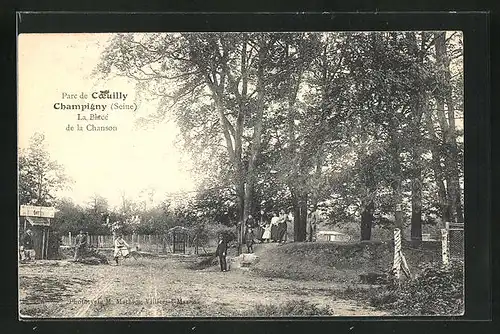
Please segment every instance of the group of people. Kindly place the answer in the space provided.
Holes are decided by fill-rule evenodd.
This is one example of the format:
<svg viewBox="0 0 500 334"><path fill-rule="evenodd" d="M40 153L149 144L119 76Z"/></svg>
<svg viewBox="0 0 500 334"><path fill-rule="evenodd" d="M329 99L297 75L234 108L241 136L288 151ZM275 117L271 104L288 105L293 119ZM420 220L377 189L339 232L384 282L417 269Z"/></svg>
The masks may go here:
<svg viewBox="0 0 500 334"><path fill-rule="evenodd" d="M89 235L87 231L86 233L81 229L79 233L75 239L75 246L74 261L78 261L88 253L89 245ZM114 259L117 266L119 263L119 257L128 258L130 253L129 250L130 246L128 244L123 238L123 234L119 234L114 237Z"/></svg>
<svg viewBox="0 0 500 334"><path fill-rule="evenodd" d="M256 239L257 240L262 243L267 242L274 242L283 243L287 241L287 235L288 223L293 221L292 216L287 214L282 209L279 215L274 212L273 211L271 220L266 222L264 218L262 219L260 223L256 222L252 215L249 215L245 223L245 231L244 238L248 253L253 253L253 245Z"/></svg>
<svg viewBox="0 0 500 334"><path fill-rule="evenodd" d="M271 221L266 221L263 214L260 224L256 222L252 215L249 215L245 223L245 231L244 238L248 253L253 253L253 245L256 240L261 243L267 243L271 242L284 243L287 241L288 235L287 231L289 223L293 223L294 219L292 213L288 214L282 209L278 215L273 211ZM315 210L313 211L309 211L307 216L306 237L306 242L315 242L316 240L317 227L320 220L319 212Z"/></svg>
<svg viewBox="0 0 500 334"><path fill-rule="evenodd" d="M261 242L274 242L283 243L287 241L287 229L289 223L293 222L291 215L285 213L285 211L281 210L279 215L275 212L272 213L272 217L270 222L263 221L256 229L257 234L255 238Z"/></svg>

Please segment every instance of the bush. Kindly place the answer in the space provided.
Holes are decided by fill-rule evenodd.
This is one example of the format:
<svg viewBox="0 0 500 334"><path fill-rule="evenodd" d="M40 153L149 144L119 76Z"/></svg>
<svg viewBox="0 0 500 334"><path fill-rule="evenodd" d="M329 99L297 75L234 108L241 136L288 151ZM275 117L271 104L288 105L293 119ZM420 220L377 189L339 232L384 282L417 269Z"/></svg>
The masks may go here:
<svg viewBox="0 0 500 334"><path fill-rule="evenodd" d="M302 316L324 316L333 315L333 313L328 306L322 307L303 300L292 300L279 304L260 304L255 306L253 310L249 314L245 314L245 316L254 317L279 317Z"/></svg>
<svg viewBox="0 0 500 334"><path fill-rule="evenodd" d="M440 263L433 263L424 268L421 273L414 278L410 280L403 282L400 286L394 285L388 289L381 289L375 295L370 298L371 305L382 308L394 310L397 314L408 315L461 315L464 310L463 266L463 261L452 262L448 268L441 267Z"/></svg>

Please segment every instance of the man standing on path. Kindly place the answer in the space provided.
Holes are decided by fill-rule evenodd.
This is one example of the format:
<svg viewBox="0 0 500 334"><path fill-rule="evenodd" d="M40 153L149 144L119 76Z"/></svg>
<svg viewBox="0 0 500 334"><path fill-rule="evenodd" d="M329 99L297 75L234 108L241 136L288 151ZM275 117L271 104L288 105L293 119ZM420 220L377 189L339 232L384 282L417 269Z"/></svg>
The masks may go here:
<svg viewBox="0 0 500 334"><path fill-rule="evenodd" d="M87 236L88 235L84 234L83 230L80 230L79 234L76 236L75 241L75 248L74 261L77 261L84 253L87 246Z"/></svg>
<svg viewBox="0 0 500 334"><path fill-rule="evenodd" d="M227 264L226 260L227 252L227 243L224 238L222 234L220 235L219 236L219 240L218 245L216 251L216 256L218 256L221 269L221 272L227 272Z"/></svg>
<svg viewBox="0 0 500 334"><path fill-rule="evenodd" d="M308 228L307 226L308 234L308 242L312 242L316 241L316 236L317 226L319 223L319 214L316 208L314 211L310 213L310 216L308 220Z"/></svg>

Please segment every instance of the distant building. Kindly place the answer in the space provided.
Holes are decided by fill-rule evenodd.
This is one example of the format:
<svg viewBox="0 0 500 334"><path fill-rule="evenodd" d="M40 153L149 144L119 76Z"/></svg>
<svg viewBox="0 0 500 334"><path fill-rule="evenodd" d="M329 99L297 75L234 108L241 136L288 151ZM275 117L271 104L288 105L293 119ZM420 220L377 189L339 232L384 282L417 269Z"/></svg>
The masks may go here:
<svg viewBox="0 0 500 334"><path fill-rule="evenodd" d="M351 239L349 235L340 232L334 231L328 231L324 230L322 231L318 231L317 234L317 241L338 242L347 242Z"/></svg>

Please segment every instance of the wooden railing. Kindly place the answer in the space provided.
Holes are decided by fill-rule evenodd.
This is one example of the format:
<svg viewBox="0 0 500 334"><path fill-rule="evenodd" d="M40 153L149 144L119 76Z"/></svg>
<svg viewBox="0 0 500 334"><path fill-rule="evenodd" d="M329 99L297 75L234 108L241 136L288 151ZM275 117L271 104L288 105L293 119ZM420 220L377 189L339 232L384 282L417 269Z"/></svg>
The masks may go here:
<svg viewBox="0 0 500 334"><path fill-rule="evenodd" d="M149 252L164 253L172 252L172 240L164 235L149 235L134 234L122 236L132 250L137 250ZM103 249L109 248L110 249L114 248L114 240L112 235L89 235L88 237L90 246L93 247ZM70 247L75 246L76 235L68 233L70 234L62 236L62 246ZM186 248L195 248L195 241L188 238L186 241ZM200 252L204 252L201 248ZM188 251L190 254L191 250Z"/></svg>

